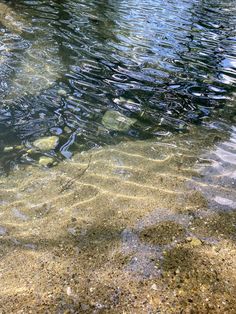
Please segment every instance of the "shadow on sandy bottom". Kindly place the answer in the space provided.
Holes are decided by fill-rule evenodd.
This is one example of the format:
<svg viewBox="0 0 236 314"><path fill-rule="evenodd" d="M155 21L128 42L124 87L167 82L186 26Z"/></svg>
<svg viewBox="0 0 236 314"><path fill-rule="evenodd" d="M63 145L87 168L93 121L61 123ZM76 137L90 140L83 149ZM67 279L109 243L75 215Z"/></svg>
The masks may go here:
<svg viewBox="0 0 236 314"><path fill-rule="evenodd" d="M162 142L147 142L125 143L112 147L91 151L75 156L73 161L63 163L52 169L41 169L30 167L16 171L6 178L1 178L0 187L1 202L0 207L0 282L1 286L0 301L2 313L217 313L235 313L236 269L236 249L235 236L236 214L233 206L235 197L234 186L215 179L216 171L209 172L212 160L207 161L208 178L204 178L204 170L199 172L196 165L206 164L206 157L202 158L203 149L216 136L213 131L205 140L197 133L201 145L197 145L185 135ZM216 195L225 200L230 196L232 202L217 205L213 202Z"/></svg>

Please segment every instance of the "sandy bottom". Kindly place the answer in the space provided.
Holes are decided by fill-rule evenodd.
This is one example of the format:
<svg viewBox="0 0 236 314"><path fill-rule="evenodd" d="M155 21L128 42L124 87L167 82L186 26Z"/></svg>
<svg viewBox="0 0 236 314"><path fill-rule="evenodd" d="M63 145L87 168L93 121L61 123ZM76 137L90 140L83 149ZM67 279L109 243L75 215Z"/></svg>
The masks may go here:
<svg viewBox="0 0 236 314"><path fill-rule="evenodd" d="M219 140L219 134L212 132L204 136L201 130L193 129L190 141L189 135L182 135L156 142L129 142L76 155L72 161L64 162L53 168L48 169L29 166L15 171L9 176L0 178L0 313L166 313L236 313L236 219L235 164L226 159L233 151L219 155L224 144L213 144L215 139ZM211 148L206 151L204 147L208 147L211 142Z"/></svg>

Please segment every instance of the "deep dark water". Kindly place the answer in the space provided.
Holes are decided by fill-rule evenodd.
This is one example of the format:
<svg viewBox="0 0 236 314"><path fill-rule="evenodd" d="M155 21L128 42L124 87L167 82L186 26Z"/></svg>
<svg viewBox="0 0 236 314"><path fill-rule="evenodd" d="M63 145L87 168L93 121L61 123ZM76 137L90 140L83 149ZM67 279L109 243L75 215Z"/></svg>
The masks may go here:
<svg viewBox="0 0 236 314"><path fill-rule="evenodd" d="M30 163L38 159L37 155L28 156L26 151L34 140L43 136L56 135L60 136L60 142L55 151L49 153L59 159L70 157L76 151L80 151L104 144L111 144L132 139L144 139L168 135L174 132L188 132L192 124L202 124L206 131L210 128L218 128L228 132L235 123L236 111L235 105L236 65L236 10L234 1L183 1L138 0L122 1L34 1L8 1L9 5L28 26L20 33L8 28L0 20L0 139L1 163L4 169L9 169L19 162ZM125 132L107 130L102 124L102 118L108 109L118 111L128 117L134 118L138 121ZM5 146L13 146L13 151L3 152ZM65 93L58 93L62 88Z"/></svg>

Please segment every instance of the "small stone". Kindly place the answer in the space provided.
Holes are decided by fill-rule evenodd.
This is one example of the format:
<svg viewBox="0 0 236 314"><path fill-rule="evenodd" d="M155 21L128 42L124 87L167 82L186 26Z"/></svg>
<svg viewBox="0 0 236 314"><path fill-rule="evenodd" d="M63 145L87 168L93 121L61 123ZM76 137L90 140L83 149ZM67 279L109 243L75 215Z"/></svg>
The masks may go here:
<svg viewBox="0 0 236 314"><path fill-rule="evenodd" d="M33 154L35 151L33 149L29 149L28 151L27 149L27 154Z"/></svg>
<svg viewBox="0 0 236 314"><path fill-rule="evenodd" d="M10 146L6 147L5 147L3 151L7 153L8 152L14 151L13 150L14 148Z"/></svg>
<svg viewBox="0 0 236 314"><path fill-rule="evenodd" d="M54 162L53 158L44 156L43 156L41 157L40 157L39 161L39 165L46 167L52 165Z"/></svg>
<svg viewBox="0 0 236 314"><path fill-rule="evenodd" d="M19 145L15 146L16 151L17 150L20 150L24 148L23 145Z"/></svg>
<svg viewBox="0 0 236 314"><path fill-rule="evenodd" d="M58 95L61 96L66 96L67 94L66 90L62 89L59 89L57 92Z"/></svg>
<svg viewBox="0 0 236 314"><path fill-rule="evenodd" d="M57 144L58 146L59 138L56 136L51 136L49 137L45 137L37 140L33 142L33 144L34 146L42 151L48 151L56 148Z"/></svg>
<svg viewBox="0 0 236 314"><path fill-rule="evenodd" d="M154 283L151 287L151 289L157 291L158 289L157 285L155 284Z"/></svg>
<svg viewBox="0 0 236 314"><path fill-rule="evenodd" d="M71 287L67 287L66 292L69 297L72 293Z"/></svg>
<svg viewBox="0 0 236 314"><path fill-rule="evenodd" d="M184 290L180 289L178 291L178 295L181 296L185 295L184 294Z"/></svg>
<svg viewBox="0 0 236 314"><path fill-rule="evenodd" d="M194 247L202 245L202 244L201 240L195 237L188 237L186 240L191 243L189 244Z"/></svg>

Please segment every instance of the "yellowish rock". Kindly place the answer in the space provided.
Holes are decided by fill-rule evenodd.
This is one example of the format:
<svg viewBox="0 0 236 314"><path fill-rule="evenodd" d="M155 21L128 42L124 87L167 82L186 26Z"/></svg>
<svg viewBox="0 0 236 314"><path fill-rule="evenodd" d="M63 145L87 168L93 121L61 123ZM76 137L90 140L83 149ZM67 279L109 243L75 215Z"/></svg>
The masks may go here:
<svg viewBox="0 0 236 314"><path fill-rule="evenodd" d="M59 138L56 136L51 136L49 137L45 137L37 140L33 142L33 145L38 149L42 151L48 151L56 148L57 144L58 146Z"/></svg>
<svg viewBox="0 0 236 314"><path fill-rule="evenodd" d="M187 240L190 244L193 248L194 247L202 245L202 244L201 240L195 237L188 237Z"/></svg>
<svg viewBox="0 0 236 314"><path fill-rule="evenodd" d="M19 145L15 146L15 149L20 150L24 148L23 145Z"/></svg>
<svg viewBox="0 0 236 314"><path fill-rule="evenodd" d="M39 165L46 167L52 165L54 163L54 159L50 157L43 156L41 157L40 157L39 161Z"/></svg>
<svg viewBox="0 0 236 314"><path fill-rule="evenodd" d="M27 149L27 154L32 154L36 151L33 149L29 149L28 151Z"/></svg>

